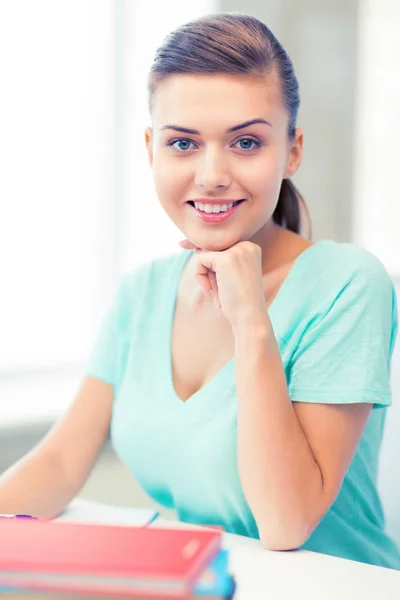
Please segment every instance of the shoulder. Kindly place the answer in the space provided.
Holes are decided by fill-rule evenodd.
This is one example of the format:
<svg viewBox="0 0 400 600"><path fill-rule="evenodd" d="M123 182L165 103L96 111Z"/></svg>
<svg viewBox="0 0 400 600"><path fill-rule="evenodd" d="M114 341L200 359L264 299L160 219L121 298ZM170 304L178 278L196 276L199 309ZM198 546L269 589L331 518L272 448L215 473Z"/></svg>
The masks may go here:
<svg viewBox="0 0 400 600"><path fill-rule="evenodd" d="M126 271L120 279L114 297L114 302L119 306L120 318L123 328L127 327L133 314L137 314L140 310L145 308L148 313L162 308L160 299L168 293L175 279L179 277L180 270L184 265L188 256L188 250L160 257L153 258L143 262L134 268Z"/></svg>
<svg viewBox="0 0 400 600"><path fill-rule="evenodd" d="M313 252L313 260L328 272L333 273L341 273L346 278L358 276L370 277L374 278L379 277L384 279L391 280L386 269L380 260L373 254L367 250L353 243L348 243L338 242L331 240L321 240L310 247L310 252Z"/></svg>
<svg viewBox="0 0 400 600"><path fill-rule="evenodd" d="M187 255L187 251L171 254L162 257L158 257L147 260L136 267L125 272L120 281L120 288L126 296L136 295L142 292L146 286L157 285L169 279L174 272L176 272L183 263Z"/></svg>
<svg viewBox="0 0 400 600"><path fill-rule="evenodd" d="M152 306L158 307L161 289L172 277L172 273L176 271L184 260L183 252L173 254L148 260L133 268L126 270L118 279L105 314L104 326L112 328L128 339L135 319L142 307L148 309Z"/></svg>
<svg viewBox="0 0 400 600"><path fill-rule="evenodd" d="M337 242L329 240L323 240L314 244L297 259L293 278L285 296L286 321L285 332L282 337L295 341L294 331L314 337L328 332L332 340L334 335L358 335L383 336L394 338L397 330L397 308L396 295L393 283L386 269L379 259L370 252L354 244Z"/></svg>
<svg viewBox="0 0 400 600"><path fill-rule="evenodd" d="M390 404L389 367L397 332L397 306L394 286L386 269L379 259L370 252L354 244L325 240L315 244L301 256L297 268L298 300L294 304L291 314L290 328L284 337L289 348L291 397L310 401L335 403L339 402L372 402L376 404Z"/></svg>
<svg viewBox="0 0 400 600"><path fill-rule="evenodd" d="M338 242L330 240L323 240L311 246L304 256L304 264L305 270L303 274L309 284L308 288L313 291L314 297L329 303L343 296L348 299L358 299L361 303L367 299L392 298L394 294L393 283L386 269L380 260L370 252L355 244Z"/></svg>

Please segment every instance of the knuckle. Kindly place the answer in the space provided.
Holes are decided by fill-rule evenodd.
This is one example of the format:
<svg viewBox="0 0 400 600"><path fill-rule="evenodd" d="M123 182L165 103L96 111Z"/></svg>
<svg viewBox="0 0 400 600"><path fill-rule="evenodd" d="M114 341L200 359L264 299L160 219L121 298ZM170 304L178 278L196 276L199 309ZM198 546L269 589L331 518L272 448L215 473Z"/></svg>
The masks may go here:
<svg viewBox="0 0 400 600"><path fill-rule="evenodd" d="M249 241L246 241L242 243L242 251L245 251L252 254L257 255L261 253L261 249L259 245Z"/></svg>

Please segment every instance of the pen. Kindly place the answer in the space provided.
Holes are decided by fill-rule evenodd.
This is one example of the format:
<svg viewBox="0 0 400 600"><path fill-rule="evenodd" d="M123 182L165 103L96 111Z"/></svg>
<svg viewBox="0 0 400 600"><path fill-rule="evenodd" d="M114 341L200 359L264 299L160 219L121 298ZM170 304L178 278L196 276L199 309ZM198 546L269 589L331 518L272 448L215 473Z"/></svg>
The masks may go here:
<svg viewBox="0 0 400 600"><path fill-rule="evenodd" d="M25 514L0 514L0 518L20 519L37 519L37 517Z"/></svg>

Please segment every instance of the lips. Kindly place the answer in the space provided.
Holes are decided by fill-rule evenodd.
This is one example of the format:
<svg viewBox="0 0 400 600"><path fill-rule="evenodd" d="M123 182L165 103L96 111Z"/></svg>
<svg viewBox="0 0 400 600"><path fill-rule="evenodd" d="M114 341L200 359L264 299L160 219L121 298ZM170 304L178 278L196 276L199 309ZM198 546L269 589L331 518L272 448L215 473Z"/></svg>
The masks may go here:
<svg viewBox="0 0 400 600"><path fill-rule="evenodd" d="M191 208L195 213L203 222L208 223L219 223L226 220L235 214L239 209L240 211L240 207L244 202L244 200L233 201L235 205L223 212L213 213L214 212L209 213L198 209L194 206L194 201L189 201L188 204L193 208ZM222 204L228 204L231 203L224 200ZM213 203L208 202L209 205ZM212 204L216 204L215 202ZM200 202L202 204L204 203ZM220 202L217 203L220 204Z"/></svg>
<svg viewBox="0 0 400 600"><path fill-rule="evenodd" d="M240 203L244 202L244 199L237 199L239 200L230 199L218 201L212 201L205 199L194 199L186 202L195 208L195 203L200 204L204 206L208 205L215 206L220 206L232 204L235 206L239 204ZM212 213L207 213L210 214Z"/></svg>

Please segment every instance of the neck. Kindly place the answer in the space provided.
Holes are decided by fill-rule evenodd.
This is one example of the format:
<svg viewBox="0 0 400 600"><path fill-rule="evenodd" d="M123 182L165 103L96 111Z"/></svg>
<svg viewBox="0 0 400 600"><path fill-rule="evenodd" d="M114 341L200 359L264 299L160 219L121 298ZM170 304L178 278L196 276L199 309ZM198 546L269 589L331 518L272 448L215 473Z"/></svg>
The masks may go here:
<svg viewBox="0 0 400 600"><path fill-rule="evenodd" d="M287 238L288 232L280 226L274 223L271 219L268 223L255 234L249 241L250 241L260 246L262 251L262 272L266 273L275 268L281 257L281 253L280 248L283 249L282 242L288 241Z"/></svg>

